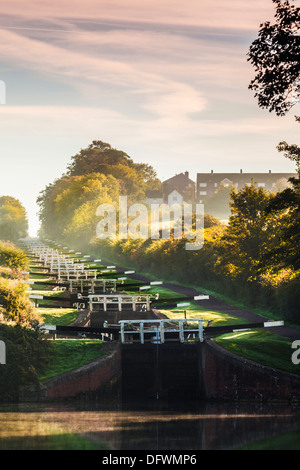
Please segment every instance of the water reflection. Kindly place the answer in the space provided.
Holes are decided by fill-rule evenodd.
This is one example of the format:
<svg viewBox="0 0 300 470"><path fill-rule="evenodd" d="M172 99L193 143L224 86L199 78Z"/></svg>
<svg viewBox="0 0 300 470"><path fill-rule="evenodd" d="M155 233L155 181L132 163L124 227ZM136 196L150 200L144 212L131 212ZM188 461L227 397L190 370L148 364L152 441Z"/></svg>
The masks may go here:
<svg viewBox="0 0 300 470"><path fill-rule="evenodd" d="M0 449L96 449L119 450L194 450L231 449L272 436L291 431L300 430L300 406L253 404L220 404L206 403L201 405L193 403L186 406L176 403L166 403L156 402L147 404L137 403L51 405L32 404L4 405L0 406Z"/></svg>

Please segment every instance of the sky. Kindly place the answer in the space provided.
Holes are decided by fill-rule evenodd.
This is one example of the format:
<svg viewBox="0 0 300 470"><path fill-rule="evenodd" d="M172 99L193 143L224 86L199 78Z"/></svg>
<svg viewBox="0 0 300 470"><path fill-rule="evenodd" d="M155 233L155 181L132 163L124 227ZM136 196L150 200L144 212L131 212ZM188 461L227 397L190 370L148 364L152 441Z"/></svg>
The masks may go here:
<svg viewBox="0 0 300 470"><path fill-rule="evenodd" d="M30 235L35 236L39 227L37 197L42 190L65 172L72 156L96 140L101 140L130 155L135 162L146 162L153 166L162 181L184 171L195 181L197 172L269 172L295 172L294 165L275 149L280 141L299 144L299 131L293 115L300 113L298 104L284 117L279 117L265 109L260 109L252 91L247 88L255 73L247 58L249 47L257 35L261 23L274 20L274 5L271 0L186 0L84 0L0 0L0 195L10 195L20 200L28 214Z"/></svg>

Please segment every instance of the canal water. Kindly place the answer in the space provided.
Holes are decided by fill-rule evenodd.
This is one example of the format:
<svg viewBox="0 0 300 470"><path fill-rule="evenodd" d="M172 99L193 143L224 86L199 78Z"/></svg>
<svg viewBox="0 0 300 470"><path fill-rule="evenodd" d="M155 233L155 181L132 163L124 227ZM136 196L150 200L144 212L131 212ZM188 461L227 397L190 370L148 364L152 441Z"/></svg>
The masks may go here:
<svg viewBox="0 0 300 470"><path fill-rule="evenodd" d="M70 404L21 404L0 406L0 450L55 450L96 449L114 451L146 450L176 451L219 450L235 449L250 445L254 448L258 448L261 441L272 438L268 448L282 449L292 440L292 449L300 449L300 442L296 441L300 434L300 405L294 406L279 404L260 404L242 403L238 404L190 403L184 407L181 403L162 403L158 401L150 403Z"/></svg>

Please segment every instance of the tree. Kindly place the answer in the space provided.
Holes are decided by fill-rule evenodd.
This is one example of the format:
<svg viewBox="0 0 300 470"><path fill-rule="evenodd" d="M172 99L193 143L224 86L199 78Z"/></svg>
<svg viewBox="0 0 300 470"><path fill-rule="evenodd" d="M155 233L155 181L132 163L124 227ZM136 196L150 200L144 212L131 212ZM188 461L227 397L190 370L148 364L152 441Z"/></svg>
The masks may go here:
<svg viewBox="0 0 300 470"><path fill-rule="evenodd" d="M298 176L289 178L290 187L278 192L268 205L267 212L271 214L285 214L285 223L279 232L279 242L278 246L271 250L268 258L277 268L282 267L292 267L297 270L300 269L300 147L294 144L290 145L285 142L280 142L277 148L280 152L284 152L284 156L295 162ZM296 117L297 122L300 122L299 117Z"/></svg>
<svg viewBox="0 0 300 470"><path fill-rule="evenodd" d="M258 37L251 45L248 54L248 59L254 67L256 75L249 85L249 89L254 90L260 107L269 109L270 112L274 111L279 116L283 116L299 101L300 95L300 40L299 36L300 22L300 8L296 7L287 0L271 0L276 4L275 25L268 22L260 25Z"/></svg>
<svg viewBox="0 0 300 470"><path fill-rule="evenodd" d="M277 148L279 152L284 152L284 156L289 159L295 162L296 166L296 169L300 179L300 148L299 146L295 144L291 144L291 145L284 141L278 144ZM300 122L300 118L299 116L295 116L296 122Z"/></svg>
<svg viewBox="0 0 300 470"><path fill-rule="evenodd" d="M93 141L91 145L74 156L66 174L49 185L40 193L37 202L40 208L39 215L42 225L39 235L53 238L72 237L73 240L84 237L86 241L95 234L96 218L96 208L101 203L118 204L120 195L128 196L128 203L144 200L146 189L158 189L161 185L152 166L144 163L135 163L125 152L112 148L110 144L100 141Z"/></svg>
<svg viewBox="0 0 300 470"><path fill-rule="evenodd" d="M134 163L131 157L124 152L113 148L110 144L100 141L93 141L91 145L81 151L71 158L72 162L68 167L67 176L76 176L94 173L99 173L107 175L113 175L122 182L124 193L129 194L134 198L143 197L144 193L146 189L159 189L160 184L155 171L152 166L145 163Z"/></svg>
<svg viewBox="0 0 300 470"><path fill-rule="evenodd" d="M109 165L116 165L120 164L129 166L133 163L131 158L124 152L112 148L110 144L100 141L94 141L86 149L82 149L75 156L71 157L72 164L68 165L68 176L77 176L92 173L107 173L109 170Z"/></svg>
<svg viewBox="0 0 300 470"><path fill-rule="evenodd" d="M15 241L26 236L28 229L28 224L26 212L20 201L10 196L2 196L0 199L0 239L10 241Z"/></svg>
<svg viewBox="0 0 300 470"><path fill-rule="evenodd" d="M268 193L261 187L257 188L254 183L237 191L232 191L230 204L231 208L231 214L227 229L224 235L219 241L217 248L219 256L216 267L219 272L228 276L233 279L239 278L243 281L247 281L255 277L258 272L260 260L273 242L274 235L274 221L271 214L267 215L266 210L269 202L274 196Z"/></svg>
<svg viewBox="0 0 300 470"><path fill-rule="evenodd" d="M91 236L92 226L96 227L96 209L99 204L107 202L112 203L119 199L119 183L117 179L110 175L106 176L98 173L92 173L78 176L66 177L62 177L46 187L39 197L37 201L40 207L39 217L42 222L42 230L44 234L51 238L56 238L61 239L66 234L75 234L79 227L80 221L80 229L85 231L87 237ZM77 217L80 212L81 220Z"/></svg>

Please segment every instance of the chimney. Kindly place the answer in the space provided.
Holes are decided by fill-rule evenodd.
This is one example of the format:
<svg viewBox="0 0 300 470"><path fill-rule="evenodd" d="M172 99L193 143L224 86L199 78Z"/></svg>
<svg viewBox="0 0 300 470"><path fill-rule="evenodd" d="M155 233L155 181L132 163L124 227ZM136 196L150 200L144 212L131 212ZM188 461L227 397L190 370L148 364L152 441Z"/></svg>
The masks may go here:
<svg viewBox="0 0 300 470"><path fill-rule="evenodd" d="M240 169L240 173L241 175L243 171L241 170L243 169Z"/></svg>
<svg viewBox="0 0 300 470"><path fill-rule="evenodd" d="M187 171L185 171L185 176L189 178L189 172Z"/></svg>
<svg viewBox="0 0 300 470"><path fill-rule="evenodd" d="M269 174L271 174L271 170L269 170Z"/></svg>
<svg viewBox="0 0 300 470"><path fill-rule="evenodd" d="M211 170L211 174L213 174L213 170Z"/></svg>

